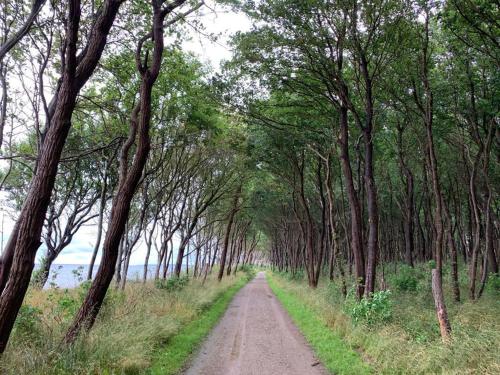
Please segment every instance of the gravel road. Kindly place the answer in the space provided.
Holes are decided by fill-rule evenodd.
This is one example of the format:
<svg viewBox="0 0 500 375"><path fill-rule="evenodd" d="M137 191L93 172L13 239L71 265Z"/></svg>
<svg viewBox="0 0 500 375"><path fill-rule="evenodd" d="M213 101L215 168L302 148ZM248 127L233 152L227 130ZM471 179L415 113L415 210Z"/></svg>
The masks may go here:
<svg viewBox="0 0 500 375"><path fill-rule="evenodd" d="M185 373L185 375L324 375L328 373L315 357L312 351L292 321L272 292L265 278L264 273L259 273L256 278L244 287L234 298L221 320L205 341L200 350Z"/></svg>

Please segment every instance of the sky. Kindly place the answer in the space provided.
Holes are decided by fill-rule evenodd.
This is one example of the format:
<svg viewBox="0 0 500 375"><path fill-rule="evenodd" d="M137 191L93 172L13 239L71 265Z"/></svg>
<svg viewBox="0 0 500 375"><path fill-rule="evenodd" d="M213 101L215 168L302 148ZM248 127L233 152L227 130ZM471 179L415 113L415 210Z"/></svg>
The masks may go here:
<svg viewBox="0 0 500 375"><path fill-rule="evenodd" d="M243 14L237 13L226 7L216 5L211 1L206 1L207 5L188 18L186 26L190 33L183 44L183 49L196 55L202 62L211 66L214 72L219 71L221 62L230 59L232 54L229 44L230 36L239 31L248 31L251 27L251 21ZM55 264L89 264L97 235L96 221L81 228L76 234L71 242L56 259ZM3 248L8 239L14 223L12 219L15 215L8 207L5 193L0 193L0 248ZM143 239L132 253L130 265L143 265L146 251ZM194 18L203 25L203 31L196 30L193 23ZM37 262L39 262L44 253L44 246L42 245L37 254ZM153 249L151 255L150 264L156 263L156 255ZM174 249L178 246L178 239L174 239ZM99 253L96 263L100 261ZM212 36L217 36L214 42Z"/></svg>

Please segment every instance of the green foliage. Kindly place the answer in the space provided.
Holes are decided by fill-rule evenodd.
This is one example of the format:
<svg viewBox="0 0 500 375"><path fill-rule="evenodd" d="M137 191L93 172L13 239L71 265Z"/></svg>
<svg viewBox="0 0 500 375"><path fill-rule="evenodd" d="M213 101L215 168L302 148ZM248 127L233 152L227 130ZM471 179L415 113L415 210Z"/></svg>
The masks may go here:
<svg viewBox="0 0 500 375"><path fill-rule="evenodd" d="M402 291L416 291L419 282L417 273L414 268L407 265L402 265L399 269L396 275L392 278L391 283L397 290Z"/></svg>
<svg viewBox="0 0 500 375"><path fill-rule="evenodd" d="M14 325L13 334L16 340L24 341L30 343L34 343L38 342L43 339L42 335L41 322L42 311L38 308L28 305L23 305L20 309L16 320Z"/></svg>
<svg viewBox="0 0 500 375"><path fill-rule="evenodd" d="M184 287L188 285L189 281L189 277L186 275L179 277L173 277L165 280L161 279L155 281L155 284L156 288L166 290L170 292L179 291L183 289Z"/></svg>
<svg viewBox="0 0 500 375"><path fill-rule="evenodd" d="M429 270L431 270L435 268L436 268L436 264L435 260L431 260L427 262L427 266Z"/></svg>
<svg viewBox="0 0 500 375"><path fill-rule="evenodd" d="M487 280L486 289L488 291L496 294L500 293L500 275L492 273L490 273Z"/></svg>
<svg viewBox="0 0 500 375"><path fill-rule="evenodd" d="M51 308L50 315L52 318L58 320L62 318L71 318L75 314L83 300L84 295L81 294L82 298L77 298L79 297L66 288L62 292L58 289L51 289L48 293L47 298L50 303Z"/></svg>
<svg viewBox="0 0 500 375"><path fill-rule="evenodd" d="M363 298L359 301L353 301L353 290L348 298L350 302L346 304L345 310L352 319L355 324L364 323L370 326L388 322L392 316L392 311L391 292L388 290L384 291L374 292L370 298Z"/></svg>
<svg viewBox="0 0 500 375"><path fill-rule="evenodd" d="M246 278L249 282L250 281L254 278L255 278L257 271L252 265L245 265L241 267L238 269L246 274Z"/></svg>
<svg viewBox="0 0 500 375"><path fill-rule="evenodd" d="M300 269L294 272L289 272L285 271L277 272L276 273L282 277L285 278L290 281L300 281L304 280L305 276L304 270L302 269Z"/></svg>

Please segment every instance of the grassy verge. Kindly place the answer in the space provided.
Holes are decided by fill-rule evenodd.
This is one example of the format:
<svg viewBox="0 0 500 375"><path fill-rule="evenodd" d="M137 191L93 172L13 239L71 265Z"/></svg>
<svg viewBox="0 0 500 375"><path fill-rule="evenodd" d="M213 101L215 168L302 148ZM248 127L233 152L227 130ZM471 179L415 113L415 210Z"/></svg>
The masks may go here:
<svg viewBox="0 0 500 375"><path fill-rule="evenodd" d="M268 280L272 290L288 312L292 319L306 338L313 348L317 356L329 371L335 374L344 374L361 375L371 373L370 368L360 357L357 353L344 342L340 336L326 326L326 324L320 317L292 292L284 288L282 284L274 278L268 276Z"/></svg>
<svg viewBox="0 0 500 375"><path fill-rule="evenodd" d="M216 324L226 310L228 305L234 296L246 283L247 279L242 279L227 290L218 298L214 304L204 311L202 313L199 318L189 323L177 334L170 339L165 348L161 350L155 359L154 363L149 372L151 374L169 375L178 373L183 367L194 351L198 348L202 341Z"/></svg>
<svg viewBox="0 0 500 375"><path fill-rule="evenodd" d="M201 280L192 279L188 282L159 285L128 282L125 292L109 289L103 308L92 330L80 338L70 349L61 345L61 339L86 293L86 287L68 289L30 290L19 315L9 345L0 362L0 374L31 374L35 375L66 374L76 375L101 374L116 374L173 373L183 365L191 352L216 322L235 293L248 281L249 275L245 272L239 272L237 276L226 277L219 283L215 277L209 277L203 285Z"/></svg>
<svg viewBox="0 0 500 375"><path fill-rule="evenodd" d="M436 318L430 285L430 273L427 265L419 265L410 270L400 265L385 266L385 281L390 291L390 318L372 324L361 321L356 322L352 316L354 307L352 298L344 299L341 293L339 284L322 278L318 287L314 290L307 286L306 279L285 274L272 273L271 283L298 304L293 309L299 310L306 307L309 314L317 318L322 322L317 331L309 334L321 336L325 331L332 332L350 347L355 349L377 374L500 374L500 298L498 285L494 284L488 285L484 294L479 301L470 301L467 296L467 275L465 267L460 268L460 281L462 289L462 301L457 303L452 300L450 269L445 269L443 282L446 301L452 328L452 340L447 346L442 343Z"/></svg>

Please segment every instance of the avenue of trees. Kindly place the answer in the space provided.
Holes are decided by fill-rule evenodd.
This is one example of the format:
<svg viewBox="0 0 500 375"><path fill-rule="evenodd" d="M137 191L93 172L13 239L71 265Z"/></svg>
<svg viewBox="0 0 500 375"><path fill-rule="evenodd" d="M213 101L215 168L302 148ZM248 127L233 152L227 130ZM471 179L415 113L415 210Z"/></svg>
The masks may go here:
<svg viewBox="0 0 500 375"><path fill-rule="evenodd" d="M209 72L191 55L180 49L185 21L196 16L203 3L178 0L170 2L160 0L133 2L109 0L101 2L52 2L36 1L32 4L2 2L2 137L2 188L15 215L15 226L2 251L0 267L0 351L4 351L28 287L41 288L47 283L50 267L82 227L92 225L98 235L91 240L94 247L87 278L91 282L89 290L63 340L70 345L82 331L92 327L114 278L116 288L124 289L132 252L143 242L147 249L142 278L146 283L149 264L156 264L154 278L158 280L185 274L204 279L217 264L220 278L260 259L257 249L259 237L249 218L242 214L242 186L248 178L244 167L246 137L240 121L221 106L207 77ZM35 254L41 253L41 263L35 268ZM99 265L95 264L99 250L102 254Z"/></svg>
<svg viewBox="0 0 500 375"><path fill-rule="evenodd" d="M294 273L305 271L310 287L317 287L321 273L343 280L345 294L346 274L354 276L358 298L368 298L385 283L379 268L390 262L404 262L408 265L432 261L432 288L442 336L447 340L451 331L443 295L442 281L443 265L450 264L454 301L480 298L489 277L498 277L498 253L500 222L498 218L499 154L499 41L498 3L481 1L377 1L271 0L259 2L243 1L238 5L254 22L254 29L234 37L235 57L228 65L228 81L233 91L226 99L246 115L249 125L249 139L259 171L267 176L261 185L263 210L257 214L265 224L261 226L269 240L270 262L276 269ZM459 293L459 263L467 266L468 288L466 297Z"/></svg>
<svg viewBox="0 0 500 375"><path fill-rule="evenodd" d="M340 281L344 297L352 287L358 299L370 298L385 285L383 270L389 263L431 263L432 290L442 337L446 340L451 334L443 292L443 268L450 268L454 301L481 299L487 280L498 276L500 226L498 191L500 185L499 70L499 5L485 0L341 0L302 0L220 1L247 15L255 24L250 31L237 33L232 39L233 58L215 75L181 47L189 30L203 31L196 18L208 8L202 1L172 0L32 1L0 3L0 188L15 213L12 233L5 239L0 260L0 353L4 352L28 288L42 288L47 282L51 266L83 227L92 225L96 233L88 275L90 286L63 340L68 346L95 323L109 287L124 289L132 253L141 245L146 248L142 281L147 282L149 265L154 265L154 280L186 275L204 279L214 270L219 280L249 264L265 264L294 275L304 272L310 287L316 288L322 277ZM468 279L467 296L460 293L459 278ZM34 268L37 251L42 262Z"/></svg>

